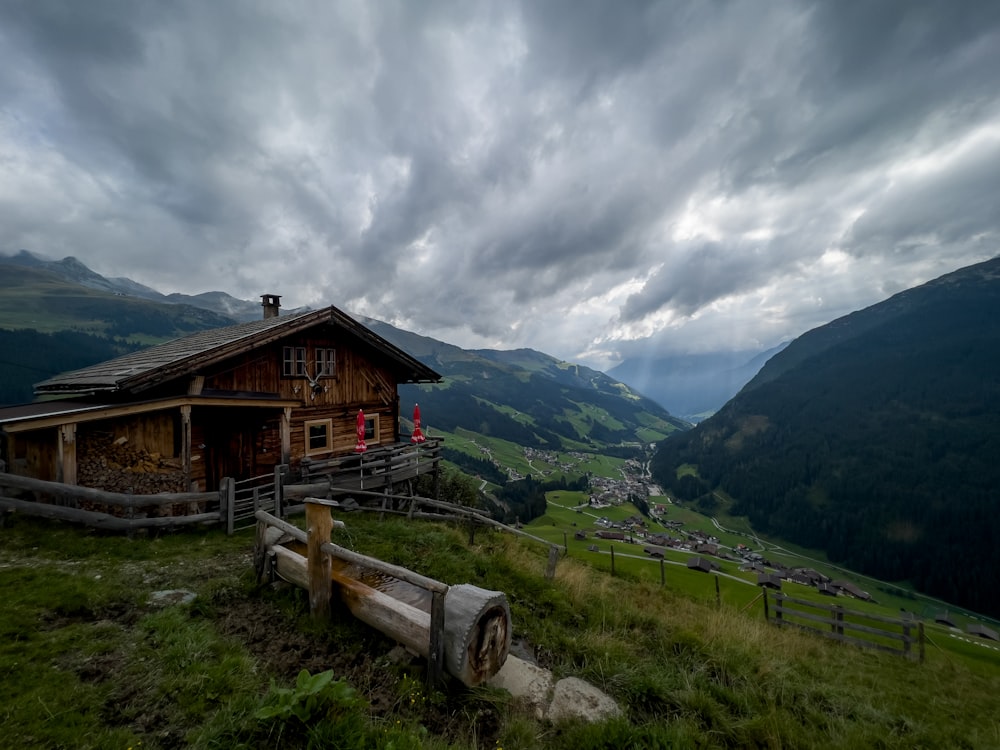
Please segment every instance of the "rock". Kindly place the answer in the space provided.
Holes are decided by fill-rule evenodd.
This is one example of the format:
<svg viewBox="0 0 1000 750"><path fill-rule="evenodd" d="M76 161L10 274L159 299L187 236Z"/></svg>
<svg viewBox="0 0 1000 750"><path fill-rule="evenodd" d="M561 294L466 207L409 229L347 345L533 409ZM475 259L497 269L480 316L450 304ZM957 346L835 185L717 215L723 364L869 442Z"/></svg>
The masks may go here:
<svg viewBox="0 0 1000 750"><path fill-rule="evenodd" d="M197 595L193 592L184 590L166 590L153 592L150 596L149 604L158 606L181 605L187 605L194 601Z"/></svg>
<svg viewBox="0 0 1000 750"><path fill-rule="evenodd" d="M581 719L592 722L604 720L621 714L621 709L613 699L602 691L579 678L569 677L559 681L555 686L551 703L546 716L550 721L556 722L567 719Z"/></svg>
<svg viewBox="0 0 1000 750"><path fill-rule="evenodd" d="M509 655L501 669L486 683L492 686L506 690L514 697L525 701L533 707L538 718L542 718L547 700L552 687L552 676L550 671L537 666L513 655Z"/></svg>

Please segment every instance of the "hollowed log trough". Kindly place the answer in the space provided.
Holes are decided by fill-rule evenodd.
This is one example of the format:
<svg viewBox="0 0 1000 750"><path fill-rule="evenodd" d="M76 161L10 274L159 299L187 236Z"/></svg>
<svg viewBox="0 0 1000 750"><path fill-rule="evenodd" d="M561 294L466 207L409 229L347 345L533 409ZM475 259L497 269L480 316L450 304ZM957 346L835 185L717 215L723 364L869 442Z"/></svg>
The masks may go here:
<svg viewBox="0 0 1000 750"><path fill-rule="evenodd" d="M258 511L258 534L255 561L258 576L263 580L272 573L309 591L312 614L321 618L329 616L331 596L337 595L353 616L391 638L428 661L428 683L438 683L442 669L469 687L477 686L494 675L503 665L509 652L512 632L510 610L505 594L469 584L449 586L409 570L341 548L329 542L330 529L333 525L327 501L307 503L307 533L263 511Z"/></svg>

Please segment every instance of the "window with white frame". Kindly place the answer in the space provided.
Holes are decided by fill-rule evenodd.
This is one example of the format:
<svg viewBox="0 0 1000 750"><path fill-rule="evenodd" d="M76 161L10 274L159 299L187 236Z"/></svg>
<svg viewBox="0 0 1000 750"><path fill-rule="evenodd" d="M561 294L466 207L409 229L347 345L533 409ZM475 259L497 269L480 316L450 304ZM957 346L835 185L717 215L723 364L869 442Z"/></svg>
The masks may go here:
<svg viewBox="0 0 1000 750"><path fill-rule="evenodd" d="M377 444L379 441L379 414L374 414L372 415L365 415L365 440L366 444Z"/></svg>
<svg viewBox="0 0 1000 750"><path fill-rule="evenodd" d="M305 455L308 456L323 453L333 452L333 440L332 419L324 419L306 421L304 425L305 431Z"/></svg>
<svg viewBox="0 0 1000 750"><path fill-rule="evenodd" d="M315 369L317 378L324 377L332 377L336 375L336 350L331 348L316 348L316 354Z"/></svg>
<svg viewBox="0 0 1000 750"><path fill-rule="evenodd" d="M304 376L306 364L306 351L305 347L284 346L283 349L283 356L282 375L288 377Z"/></svg>

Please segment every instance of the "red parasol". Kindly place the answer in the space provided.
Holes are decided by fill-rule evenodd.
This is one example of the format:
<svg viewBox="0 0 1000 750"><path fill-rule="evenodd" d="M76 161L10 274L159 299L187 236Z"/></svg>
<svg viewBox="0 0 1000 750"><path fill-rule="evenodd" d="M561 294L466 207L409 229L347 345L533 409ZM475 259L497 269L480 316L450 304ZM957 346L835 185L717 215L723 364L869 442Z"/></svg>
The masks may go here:
<svg viewBox="0 0 1000 750"><path fill-rule="evenodd" d="M367 446L365 442L365 418L362 410L359 410L357 417L357 444L355 450L358 453L362 453L367 451Z"/></svg>
<svg viewBox="0 0 1000 750"><path fill-rule="evenodd" d="M421 421L419 404L415 404L413 418L414 426L411 438L411 443L420 443L425 441L426 439L421 430Z"/></svg>

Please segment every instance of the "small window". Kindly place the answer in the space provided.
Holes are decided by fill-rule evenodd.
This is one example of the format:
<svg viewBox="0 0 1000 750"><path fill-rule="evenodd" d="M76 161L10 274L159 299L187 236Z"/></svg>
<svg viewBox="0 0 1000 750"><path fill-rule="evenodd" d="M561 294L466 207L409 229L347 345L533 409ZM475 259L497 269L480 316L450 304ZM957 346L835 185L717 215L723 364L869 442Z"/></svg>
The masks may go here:
<svg viewBox="0 0 1000 750"><path fill-rule="evenodd" d="M379 441L379 423L378 421L379 415L375 414L376 415L365 415L365 438L366 444L377 444Z"/></svg>
<svg viewBox="0 0 1000 750"><path fill-rule="evenodd" d="M305 455L311 455L330 452L332 451L333 441L332 420L326 419L324 420L314 420L305 422Z"/></svg>
<svg viewBox="0 0 1000 750"><path fill-rule="evenodd" d="M336 375L336 350L328 348L318 348L316 351L316 361L315 363L316 377L332 377Z"/></svg>
<svg viewBox="0 0 1000 750"><path fill-rule="evenodd" d="M282 374L287 377L303 376L305 372L306 356L306 349L303 347L293 347L287 346L283 348L283 363Z"/></svg>

